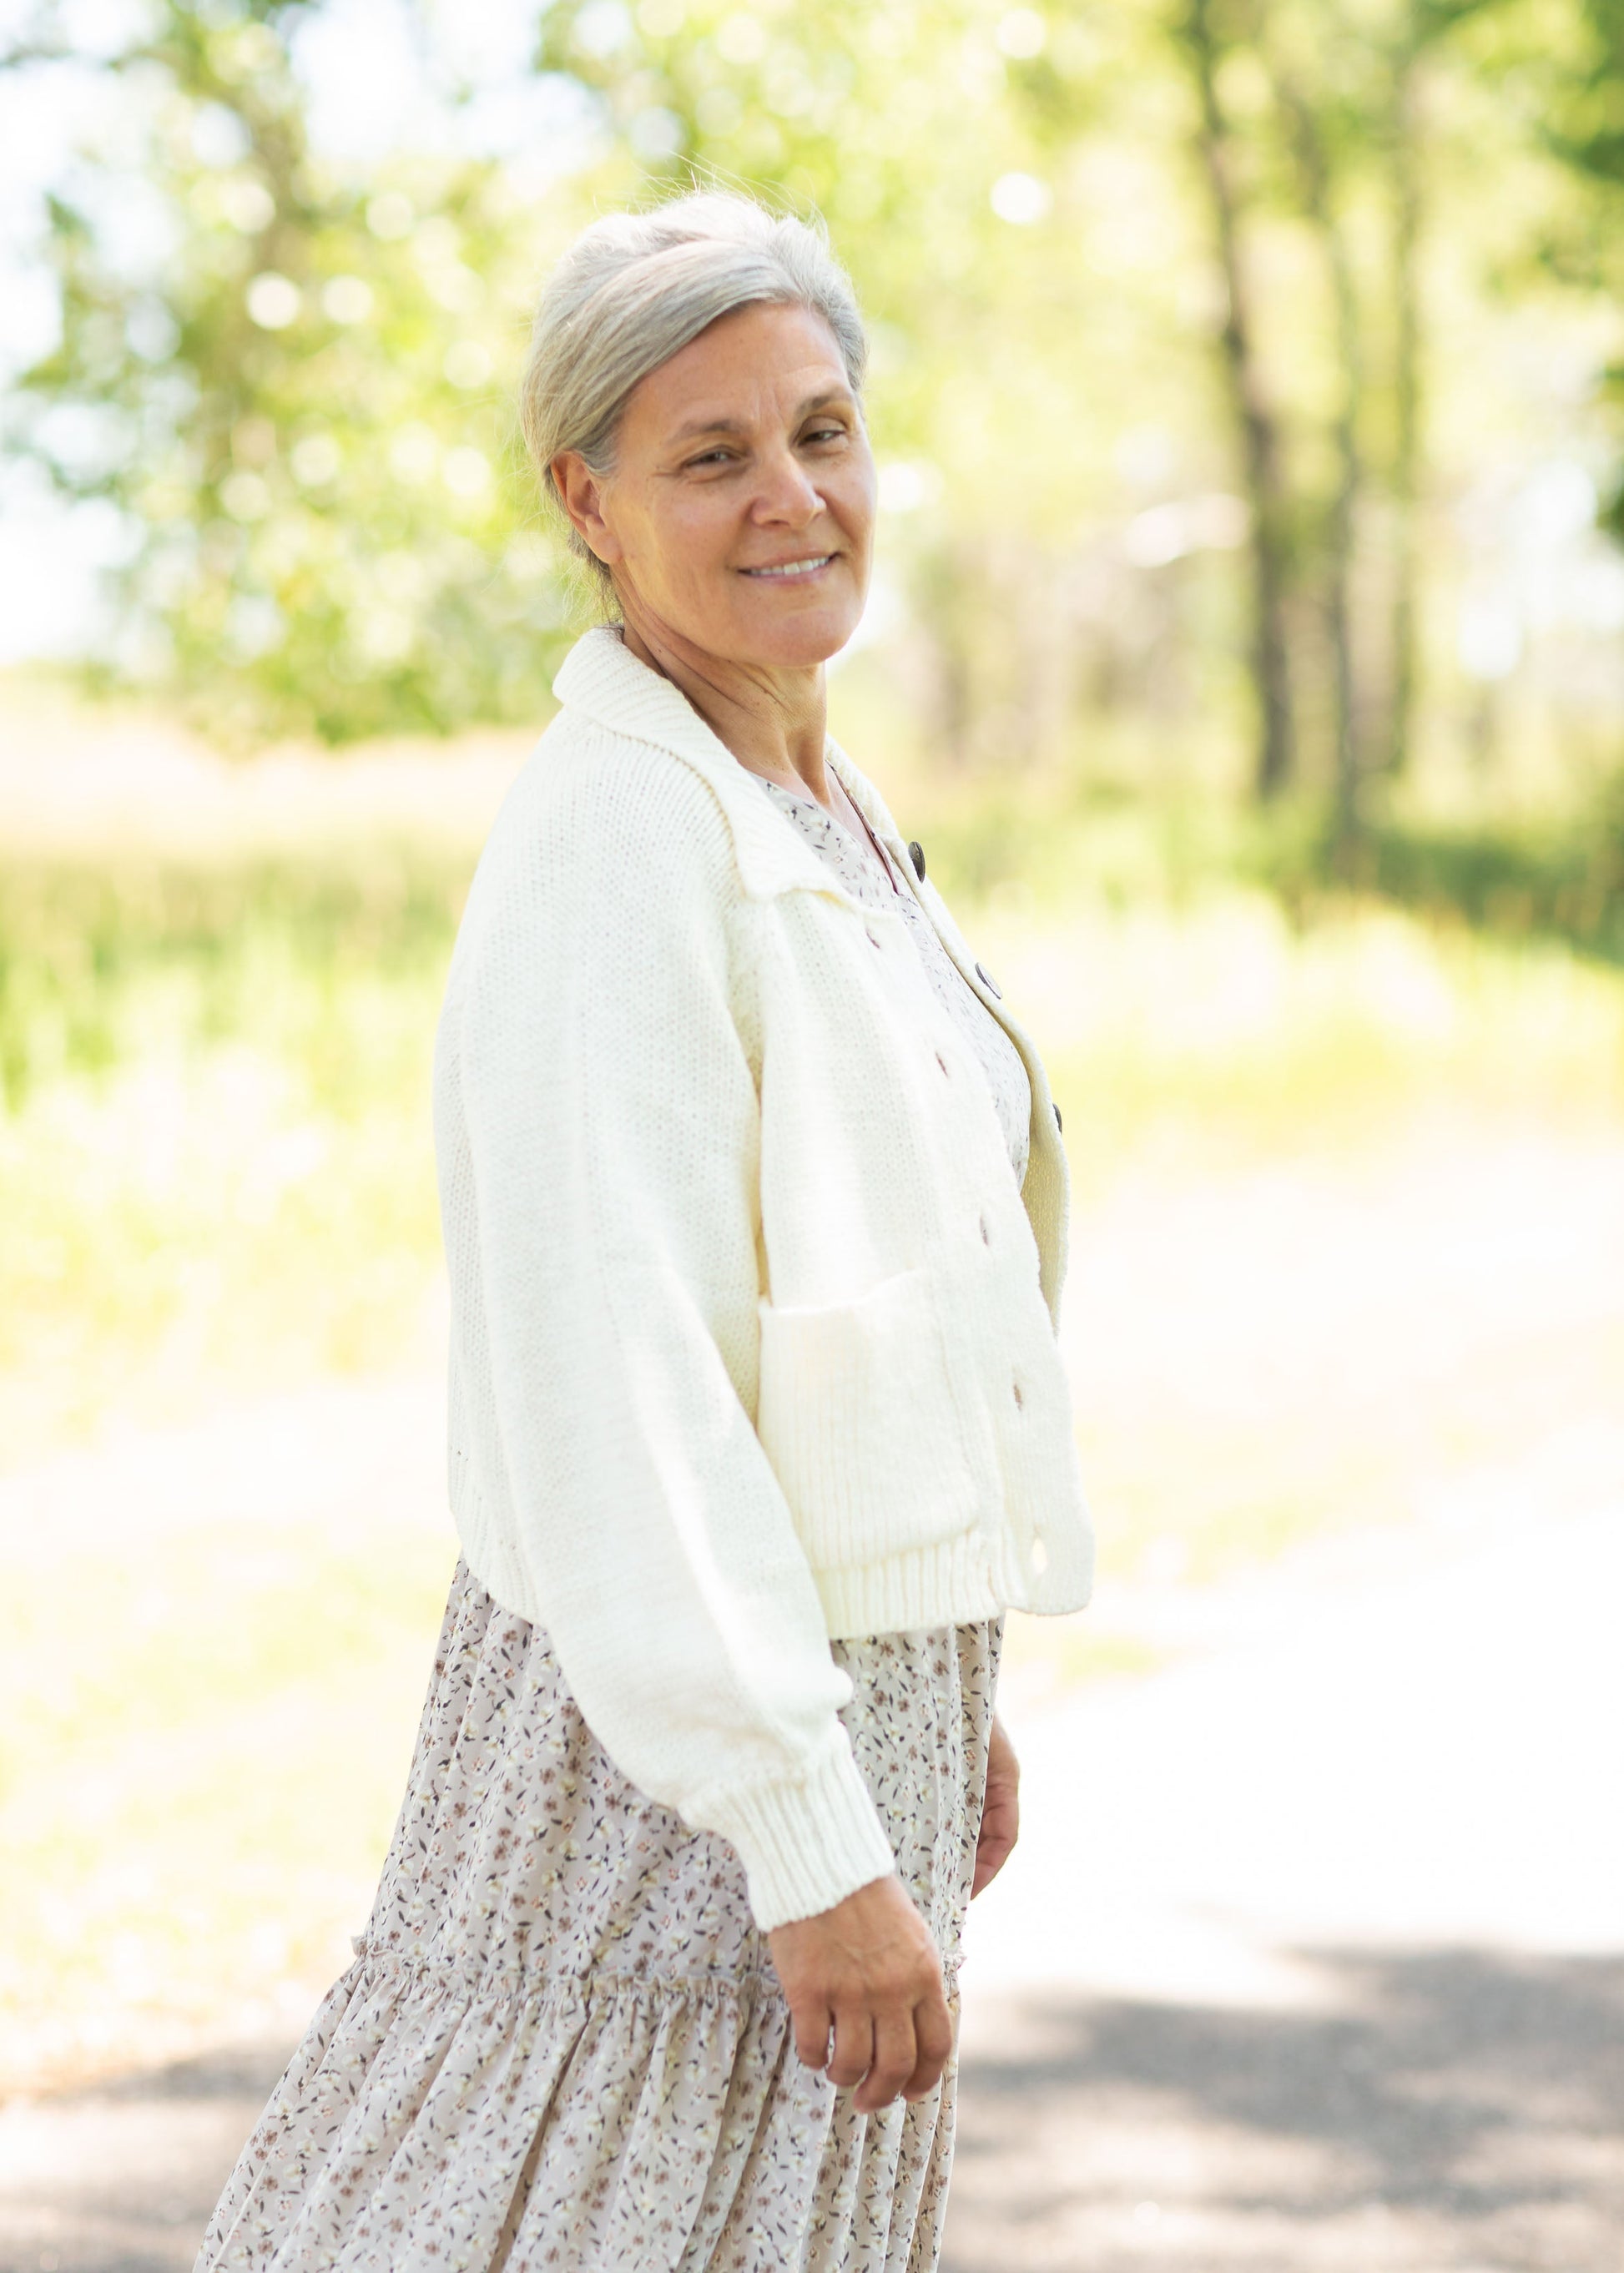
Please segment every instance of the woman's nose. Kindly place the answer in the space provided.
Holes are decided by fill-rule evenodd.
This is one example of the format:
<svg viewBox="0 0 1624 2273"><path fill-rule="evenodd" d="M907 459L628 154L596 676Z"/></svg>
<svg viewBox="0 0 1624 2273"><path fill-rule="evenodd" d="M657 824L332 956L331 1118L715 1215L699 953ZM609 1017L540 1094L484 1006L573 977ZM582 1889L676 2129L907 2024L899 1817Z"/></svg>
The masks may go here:
<svg viewBox="0 0 1624 2273"><path fill-rule="evenodd" d="M787 520L802 526L823 508L823 499L792 453L786 451L769 460L763 468L757 501L757 510L768 518Z"/></svg>

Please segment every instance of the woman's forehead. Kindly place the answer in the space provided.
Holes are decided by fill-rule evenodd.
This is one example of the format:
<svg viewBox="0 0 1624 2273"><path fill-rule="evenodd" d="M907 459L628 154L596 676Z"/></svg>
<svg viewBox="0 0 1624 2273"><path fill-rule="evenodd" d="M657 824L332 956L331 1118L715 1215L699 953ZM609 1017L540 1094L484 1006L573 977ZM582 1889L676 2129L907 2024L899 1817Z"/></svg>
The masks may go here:
<svg viewBox="0 0 1624 2273"><path fill-rule="evenodd" d="M677 440L763 421L804 416L816 409L855 404L836 339L821 317L802 308L768 306L742 309L718 319L640 382L627 407L629 417L640 414L667 439Z"/></svg>

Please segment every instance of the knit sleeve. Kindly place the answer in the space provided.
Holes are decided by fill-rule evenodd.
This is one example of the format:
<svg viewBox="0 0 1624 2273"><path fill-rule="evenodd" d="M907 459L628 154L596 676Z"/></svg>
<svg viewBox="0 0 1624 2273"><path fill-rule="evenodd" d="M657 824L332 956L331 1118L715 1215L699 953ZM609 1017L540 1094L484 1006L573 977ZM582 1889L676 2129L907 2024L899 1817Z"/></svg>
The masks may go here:
<svg viewBox="0 0 1624 2273"><path fill-rule="evenodd" d="M831 1657L818 1597L789 1510L752 1422L757 1350L758 1095L738 1015L730 900L738 898L721 817L704 787L656 752L559 789L477 884L460 974L460 1077L495 1414L521 1570L586 1721L633 1783L737 1848L762 1928L820 1911L893 1867L893 1857L838 1715L851 1686Z"/></svg>

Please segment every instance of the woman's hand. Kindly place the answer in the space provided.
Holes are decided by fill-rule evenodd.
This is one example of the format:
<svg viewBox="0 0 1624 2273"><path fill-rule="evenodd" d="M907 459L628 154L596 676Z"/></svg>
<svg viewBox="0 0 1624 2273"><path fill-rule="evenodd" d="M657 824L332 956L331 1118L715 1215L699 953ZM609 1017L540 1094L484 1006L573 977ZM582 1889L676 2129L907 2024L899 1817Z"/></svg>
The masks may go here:
<svg viewBox="0 0 1624 2273"><path fill-rule="evenodd" d="M990 1730L986 1788L971 1893L973 1900L996 1876L1018 1842L1019 1823L1019 1767L1012 1744L1000 1720L995 1715Z"/></svg>
<svg viewBox="0 0 1624 2273"><path fill-rule="evenodd" d="M929 1931L898 1878L890 1875L863 1887L825 1912L773 1929L768 1937L772 1961L790 2008L800 2059L841 2088L856 2087L852 2104L862 2114L879 2110L898 2097L920 2100L936 2088L952 2049L953 2030L945 1999L940 1959Z"/></svg>

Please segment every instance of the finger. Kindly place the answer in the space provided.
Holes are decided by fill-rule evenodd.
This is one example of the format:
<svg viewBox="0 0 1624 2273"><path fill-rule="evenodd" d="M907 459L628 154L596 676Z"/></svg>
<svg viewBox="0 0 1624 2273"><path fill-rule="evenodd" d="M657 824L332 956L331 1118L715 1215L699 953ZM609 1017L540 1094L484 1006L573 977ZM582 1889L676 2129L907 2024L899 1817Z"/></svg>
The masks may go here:
<svg viewBox="0 0 1624 2273"><path fill-rule="evenodd" d="M853 2106L862 2113L878 2111L896 2099L914 2073L917 2059L914 2016L909 2008L884 2010L876 2017L874 2027L874 2057L868 2073L854 2094Z"/></svg>
<svg viewBox="0 0 1624 2273"><path fill-rule="evenodd" d="M971 1894L973 1900L996 1874L1011 1854L1019 1835L1019 1813L1012 1804L1007 1803L989 1809L984 1815L978 1835Z"/></svg>
<svg viewBox="0 0 1624 2273"><path fill-rule="evenodd" d="M833 2016L826 2006L816 2002L802 2002L792 2007L792 2020L798 2057L803 2065L813 2070L824 2070L828 2061Z"/></svg>
<svg viewBox="0 0 1624 2273"><path fill-rule="evenodd" d="M989 1835L977 1843L970 1899L974 1899L996 1877L1004 1865L1013 1849L1014 1841Z"/></svg>
<svg viewBox="0 0 1624 2273"><path fill-rule="evenodd" d="M834 2017L834 2048L826 2070L831 2081L844 2089L860 2084L872 2065L874 2054L874 2031L872 2016L865 2007L836 2011Z"/></svg>
<svg viewBox="0 0 1624 2273"><path fill-rule="evenodd" d="M944 1995L939 1992L918 2005L914 2013L915 2059L914 2068L903 2088L902 2096L910 2102L926 2097L938 2087L954 2047L953 2021Z"/></svg>

